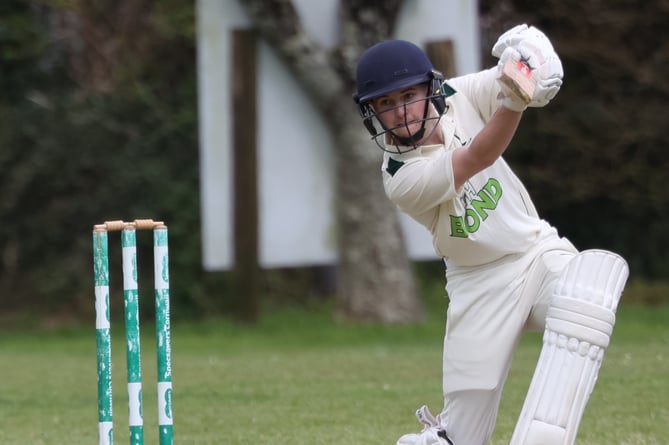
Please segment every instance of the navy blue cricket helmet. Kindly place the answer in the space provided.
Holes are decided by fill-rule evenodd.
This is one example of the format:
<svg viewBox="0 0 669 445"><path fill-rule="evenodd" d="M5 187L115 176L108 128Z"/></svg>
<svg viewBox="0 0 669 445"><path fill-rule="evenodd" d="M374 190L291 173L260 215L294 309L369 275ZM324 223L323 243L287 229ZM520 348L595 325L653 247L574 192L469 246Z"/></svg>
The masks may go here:
<svg viewBox="0 0 669 445"><path fill-rule="evenodd" d="M423 130L410 139L400 138L392 133L392 129L386 128L371 106L370 101L375 98L389 93L395 90L419 84L427 84L429 88L427 99L434 104L440 117L445 110L445 98L441 92L441 86L443 82L443 75L437 71L424 51L413 43L403 40L387 40L376 44L366 50L358 61L356 72L356 78L357 92L352 96L358 106L365 126L379 146L383 149L385 145L378 142L377 137L389 133L403 145L409 145L413 143L424 135ZM384 130L378 133L371 119L375 117ZM427 100L424 121L427 119Z"/></svg>

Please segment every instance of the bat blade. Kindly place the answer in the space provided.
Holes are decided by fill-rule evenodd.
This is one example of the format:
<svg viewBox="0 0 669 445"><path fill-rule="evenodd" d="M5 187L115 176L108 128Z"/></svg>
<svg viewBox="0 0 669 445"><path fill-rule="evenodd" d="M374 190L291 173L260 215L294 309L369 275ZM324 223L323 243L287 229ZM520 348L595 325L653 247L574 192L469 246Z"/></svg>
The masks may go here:
<svg viewBox="0 0 669 445"><path fill-rule="evenodd" d="M525 63L521 61L516 62L509 59L504 65L502 71L499 81L506 87L507 93L514 95L515 98L527 105L531 101L534 94L535 84L530 67Z"/></svg>

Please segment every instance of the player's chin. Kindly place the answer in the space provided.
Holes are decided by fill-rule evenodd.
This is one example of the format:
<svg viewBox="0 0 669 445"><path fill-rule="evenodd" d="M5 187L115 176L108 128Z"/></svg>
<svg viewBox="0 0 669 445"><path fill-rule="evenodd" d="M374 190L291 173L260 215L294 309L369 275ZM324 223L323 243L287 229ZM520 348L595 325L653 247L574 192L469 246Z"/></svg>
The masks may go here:
<svg viewBox="0 0 669 445"><path fill-rule="evenodd" d="M416 134L420 131L422 127L420 123L415 123L413 124L405 125L401 125L393 129L393 133L402 138L409 138Z"/></svg>

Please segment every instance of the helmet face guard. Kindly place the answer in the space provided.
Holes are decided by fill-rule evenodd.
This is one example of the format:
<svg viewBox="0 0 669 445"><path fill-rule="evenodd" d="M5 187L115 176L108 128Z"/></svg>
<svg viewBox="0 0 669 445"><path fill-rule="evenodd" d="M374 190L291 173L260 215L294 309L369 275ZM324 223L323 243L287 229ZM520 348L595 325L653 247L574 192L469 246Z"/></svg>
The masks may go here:
<svg viewBox="0 0 669 445"><path fill-rule="evenodd" d="M425 138L426 126L427 122L435 120L428 137L438 128L436 124L446 110L445 97L439 88L435 89L435 85L430 85L426 97L410 102L403 103L379 113L375 111L372 105L368 102L359 104L359 111L363 119L363 124L379 148L387 152L400 154L417 148L419 141ZM405 121L393 127L388 127L383 121L382 116L386 113L391 113L400 108L404 108ZM424 103L423 117L419 119L406 120L406 107L420 102ZM394 131L419 122L421 123L421 128L408 137L400 136ZM430 114L430 103L434 106L437 113ZM381 129L376 128L375 119ZM436 78L434 83L442 83Z"/></svg>
<svg viewBox="0 0 669 445"><path fill-rule="evenodd" d="M357 83L357 92L353 96L363 120L363 124L381 149L394 153L401 153L415 149L419 140L423 139L427 121L440 119L446 109L445 95L442 90L443 78L442 74L434 69L430 61L422 49L410 42L399 40L390 40L376 44L363 53L357 67L356 79ZM395 90L425 83L428 87L427 96L418 100L425 102L425 106L420 130L409 137L401 137L393 131L415 122L405 121L402 125L392 128L387 128L380 117L384 113L377 113L370 103L374 98L388 94ZM430 103L437 110L437 116L430 115ZM382 130L378 131L372 120L376 119ZM387 148L386 139L393 145L394 149ZM405 107L411 104L407 103L394 108ZM431 131L436 130L436 124Z"/></svg>

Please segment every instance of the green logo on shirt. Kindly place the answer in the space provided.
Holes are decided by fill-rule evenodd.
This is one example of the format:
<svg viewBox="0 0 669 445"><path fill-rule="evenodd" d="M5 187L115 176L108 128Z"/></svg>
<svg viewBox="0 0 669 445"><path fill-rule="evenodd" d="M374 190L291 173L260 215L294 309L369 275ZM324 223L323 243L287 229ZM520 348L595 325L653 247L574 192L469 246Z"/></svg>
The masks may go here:
<svg viewBox="0 0 669 445"><path fill-rule="evenodd" d="M464 216L458 216L450 215L451 227L451 236L463 238L467 238L469 233L475 233L479 228L482 222L486 220L488 216L488 211L495 210L502 195L502 189L498 180L491 178L475 196L471 200L467 206Z"/></svg>

